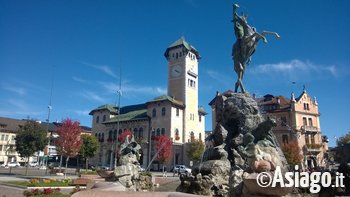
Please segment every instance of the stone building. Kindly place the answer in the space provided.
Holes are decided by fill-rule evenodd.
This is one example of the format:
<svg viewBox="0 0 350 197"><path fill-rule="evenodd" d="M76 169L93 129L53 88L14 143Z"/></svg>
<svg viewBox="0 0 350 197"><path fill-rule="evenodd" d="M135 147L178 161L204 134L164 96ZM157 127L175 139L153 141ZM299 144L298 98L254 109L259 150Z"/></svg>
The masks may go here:
<svg viewBox="0 0 350 197"><path fill-rule="evenodd" d="M260 108L261 112L276 120L277 125L273 130L279 144L282 146L296 140L301 150L301 153L304 157L303 165L311 167L320 166L325 166L326 162L328 146L328 141L327 137L322 135L320 124L320 113L318 109L318 104L316 98L312 99L305 89L304 89L300 96L296 98L293 92L290 99L283 96L275 96L268 94L261 98L255 98ZM215 127L215 115L214 100L208 104L212 106L213 130Z"/></svg>
<svg viewBox="0 0 350 197"><path fill-rule="evenodd" d="M161 167L159 166L156 159L153 163L152 158L155 154L153 136L167 135L173 140L173 155L172 162L167 165L170 169L175 164L189 164L186 154L186 144L194 139L199 139L204 140L205 130L205 116L206 114L202 108L198 106L198 63L200 56L197 50L182 37L167 48L164 55L168 62L168 90L167 95L162 95L144 103L140 104L121 107L120 109L114 105L107 104L94 109L90 113L92 116L92 131L102 144L99 152L91 162L98 165L114 167L114 154L117 136L127 129L133 132L136 140L140 142L142 149L140 157L140 162L144 168L149 167L156 170Z"/></svg>

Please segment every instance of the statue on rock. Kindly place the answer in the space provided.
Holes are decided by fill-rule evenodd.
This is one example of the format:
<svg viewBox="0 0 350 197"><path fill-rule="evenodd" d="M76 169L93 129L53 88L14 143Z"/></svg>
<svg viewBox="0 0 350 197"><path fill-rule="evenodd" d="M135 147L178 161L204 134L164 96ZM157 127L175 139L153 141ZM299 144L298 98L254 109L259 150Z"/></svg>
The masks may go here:
<svg viewBox="0 0 350 197"><path fill-rule="evenodd" d="M258 33L255 28L250 26L247 21L248 16L246 15L239 16L236 11L239 6L238 4L233 4L233 18L232 22L234 23L234 30L236 38L236 42L234 44L232 48L232 55L234 62L234 69L237 74L238 79L235 85L235 92L237 92L239 87L241 88L241 93L245 93L246 91L243 84L243 78L245 70L247 64L250 64L251 60L251 57L254 53L256 49L258 41L263 38L264 43L267 43L267 38L263 35L269 34L273 35L277 38L281 37L275 32L265 31Z"/></svg>

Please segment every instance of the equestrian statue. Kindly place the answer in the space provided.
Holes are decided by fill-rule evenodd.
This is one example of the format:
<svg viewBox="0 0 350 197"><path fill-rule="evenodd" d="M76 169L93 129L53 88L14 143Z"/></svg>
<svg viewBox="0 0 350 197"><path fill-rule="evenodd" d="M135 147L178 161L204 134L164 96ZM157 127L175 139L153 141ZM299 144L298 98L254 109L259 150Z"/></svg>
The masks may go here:
<svg viewBox="0 0 350 197"><path fill-rule="evenodd" d="M237 74L238 78L235 84L235 92L237 92L239 87L241 88L241 92L244 93L246 92L243 83L243 78L246 66L246 65L250 64L251 60L251 56L254 54L257 44L260 39L263 39L264 43L267 43L266 34L274 35L277 39L281 37L276 32L264 31L258 33L255 28L250 26L247 21L248 15L243 15L239 16L236 12L239 7L239 4L233 4L233 18L232 22L234 23L234 30L236 38L236 42L233 45L232 51L232 55L234 63L234 69Z"/></svg>

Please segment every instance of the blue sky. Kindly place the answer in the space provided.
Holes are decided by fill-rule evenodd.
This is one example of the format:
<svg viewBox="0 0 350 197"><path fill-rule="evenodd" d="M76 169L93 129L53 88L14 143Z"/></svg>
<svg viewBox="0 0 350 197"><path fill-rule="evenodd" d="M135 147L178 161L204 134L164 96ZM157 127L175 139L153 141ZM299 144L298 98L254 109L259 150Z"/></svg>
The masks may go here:
<svg viewBox="0 0 350 197"><path fill-rule="evenodd" d="M233 90L235 77L231 56L231 47L235 40L232 24L232 1L227 0L215 1L211 0L153 1L128 1L38 0L32 1L0 0L0 116L23 119L29 117L45 121L50 96L51 82L53 77L53 85L51 121L60 120L67 117L80 121L82 125L91 126L91 118L87 112L100 105L117 102L116 92L121 68L122 72L122 91L121 106L142 103L167 92L167 62L163 55L167 46L182 36L198 50L202 57L199 64L199 104L203 106L207 112L211 112L208 104L217 91ZM268 35L268 44L260 43L246 72L245 83L247 90L260 96L267 94L290 96L292 89L297 95L301 94L304 83L309 94L317 97L321 114L321 129L331 140L331 145L335 144L334 138L349 132L349 111L350 81L349 54L350 2L345 0L331 1L302 0L290 1L256 1L246 0L235 2L241 5L240 10L249 15L248 22L259 31L265 30L276 31L282 37L278 40ZM211 129L211 114L206 118L206 130Z"/></svg>

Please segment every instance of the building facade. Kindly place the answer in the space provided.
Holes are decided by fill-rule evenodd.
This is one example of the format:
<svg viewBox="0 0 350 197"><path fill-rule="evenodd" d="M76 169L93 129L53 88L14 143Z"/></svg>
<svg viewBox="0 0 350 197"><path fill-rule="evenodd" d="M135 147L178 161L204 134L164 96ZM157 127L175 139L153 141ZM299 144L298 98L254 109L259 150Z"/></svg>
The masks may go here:
<svg viewBox="0 0 350 197"><path fill-rule="evenodd" d="M26 162L25 158L20 157L20 155L16 151L16 143L15 138L18 132L19 128L26 124L27 120L22 120L3 117L0 117L0 164L6 164L9 162L19 162L23 166ZM47 136L49 138L50 142L45 148L44 150L36 152L33 156L29 158L29 162L36 161L40 164L45 164L46 158L50 162L55 162L59 159L58 154L56 150L56 146L54 146L55 140L58 136L57 134L57 130L61 123L57 122L48 123L39 121L37 121L43 129L48 131ZM81 126L82 134L86 134L91 135L91 128L85 126Z"/></svg>
<svg viewBox="0 0 350 197"><path fill-rule="evenodd" d="M298 144L304 157L304 166L308 167L325 166L326 162L328 146L328 138L322 135L320 123L320 114L316 98L312 98L307 92L305 88L300 96L296 98L293 92L290 99L282 96L265 95L263 98L258 98L256 99L263 112L276 120L277 125L273 130L274 133L280 145L282 146L294 141Z"/></svg>
<svg viewBox="0 0 350 197"><path fill-rule="evenodd" d="M99 140L101 144L99 154L90 162L99 165L113 167L115 158L116 140L118 135L127 130L132 131L136 140L141 144L142 148L140 155L140 162L143 167L149 167L156 170L161 167L156 160L152 160L155 154L154 143L153 136L167 135L173 140L173 155L172 162L166 166L170 168L175 164L189 164L186 154L186 148L185 144L194 139L204 140L205 122L205 116L206 114L202 108L198 106L198 62L200 58L198 51L192 46L182 37L169 46L164 53L168 63L168 90L167 95L162 95L155 98L142 104L132 105L119 108L114 105L103 105L91 111L92 119L92 132Z"/></svg>
<svg viewBox="0 0 350 197"><path fill-rule="evenodd" d="M259 106L261 113L276 120L277 126L272 129L280 146L296 141L301 150L300 154L304 156L303 166L308 167L325 166L326 162L328 146L328 138L322 135L320 123L320 113L318 109L318 104L316 98L312 99L305 89L304 89L300 96L296 98L293 92L290 99L283 96L275 96L268 94L261 98L257 98L253 95ZM212 114L213 130L216 124L215 107L212 102L208 104L212 106ZM210 147L210 144L206 145Z"/></svg>

